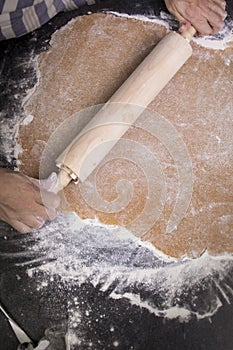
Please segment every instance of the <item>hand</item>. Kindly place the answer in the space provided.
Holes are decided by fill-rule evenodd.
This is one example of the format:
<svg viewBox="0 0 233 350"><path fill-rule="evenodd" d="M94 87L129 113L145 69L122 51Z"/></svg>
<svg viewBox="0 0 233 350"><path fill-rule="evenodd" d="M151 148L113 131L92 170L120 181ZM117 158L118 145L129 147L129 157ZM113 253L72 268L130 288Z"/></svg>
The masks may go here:
<svg viewBox="0 0 233 350"><path fill-rule="evenodd" d="M52 173L48 179L40 181L24 175L18 172L14 172L7 169L0 168L0 220L7 222L20 233L27 233L35 229L39 229L44 225L45 221L54 219L56 215L56 208L58 208L61 199L54 193L50 192L55 186L57 181L57 177L55 173Z"/></svg>
<svg viewBox="0 0 233 350"><path fill-rule="evenodd" d="M181 32L189 28L191 24L195 28L199 35L211 35L215 34L223 27L224 23L224 19L226 18L227 14L225 10L226 6L226 0L169 0L165 0L166 5L169 11L178 19L181 24Z"/></svg>

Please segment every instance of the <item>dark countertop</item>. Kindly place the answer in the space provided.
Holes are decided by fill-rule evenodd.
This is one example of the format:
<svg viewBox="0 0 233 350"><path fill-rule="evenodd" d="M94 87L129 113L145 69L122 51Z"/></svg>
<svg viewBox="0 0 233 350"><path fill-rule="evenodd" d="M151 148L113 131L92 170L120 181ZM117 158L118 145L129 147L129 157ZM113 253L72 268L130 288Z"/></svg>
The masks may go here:
<svg viewBox="0 0 233 350"><path fill-rule="evenodd" d="M77 296L79 309L82 315L82 323L79 329L79 334L84 340L76 349L92 349L96 350L113 349L127 350L131 349L146 350L166 350L170 349L201 350L231 350L233 346L232 318L233 310L233 305L223 301L223 305L213 317L200 320L192 318L187 322L181 322L175 318L171 320L156 316L146 310L131 304L124 298L117 300L109 298L110 291L101 291L100 284L95 286L87 282L82 285L69 288L57 278L48 281L48 287L38 290L36 278L29 278L26 272L27 265L17 266L18 262L28 262L28 256L24 255L25 250L35 243L34 238L29 239L17 234L7 225L0 222L0 256L1 266L0 299L5 307L34 340L38 340L42 338L45 329L57 325L61 328L66 327L67 311ZM38 30L21 38L7 41L0 43L0 90L1 122L1 139L10 137L4 134L4 126L8 124L13 128L14 122L23 116L21 103L27 89L32 88L36 80L33 64L29 64L30 58L47 49L49 45L49 40L53 32L75 16L84 14L90 11L95 12L103 9L134 14L158 15L161 9L166 10L165 6L161 1L108 1L89 7L85 7L69 13L62 13ZM17 342L13 333L4 316L0 313L0 330L1 336L0 349L13 350L17 348ZM13 151L8 162L3 150L0 160L2 166L14 167L15 163ZM233 18L233 1L229 0L228 5L228 13ZM232 280L232 269L226 278ZM89 315L85 317L85 311L88 304ZM114 332L110 331L109 324L114 325ZM98 315L105 315L100 319L96 320ZM117 338L118 344L114 343Z"/></svg>

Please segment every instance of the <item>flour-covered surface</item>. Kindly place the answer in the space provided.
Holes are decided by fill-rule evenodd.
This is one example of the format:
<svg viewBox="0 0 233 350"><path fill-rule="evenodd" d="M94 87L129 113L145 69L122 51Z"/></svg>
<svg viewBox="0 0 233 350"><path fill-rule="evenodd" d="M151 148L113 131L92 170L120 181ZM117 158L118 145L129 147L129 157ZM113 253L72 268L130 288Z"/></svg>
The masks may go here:
<svg viewBox="0 0 233 350"><path fill-rule="evenodd" d="M10 165L11 163L11 167L15 167L18 154L21 150L20 146L15 144L15 138L17 134L20 121L25 117L22 106L22 102L28 91L34 87L36 82L36 69L34 59L35 56L33 52L29 52L28 56L24 55L20 57L12 57L12 66L9 70L7 63L8 50L11 54L12 47L7 47L2 49L1 72L0 84L1 86L1 110L0 114L1 120L0 128L1 138L1 154ZM14 74L17 74L20 80L16 82L14 78Z"/></svg>
<svg viewBox="0 0 233 350"><path fill-rule="evenodd" d="M6 225L0 223L0 255L1 269L0 294L3 304L20 325L36 340L43 338L44 330L56 326L58 330L67 332L71 349L84 350L89 349L172 350L180 349L191 350L221 350L232 350L233 339L232 334L232 254L212 256L205 252L200 258L192 260L183 259L177 260L169 258L123 229L101 225L97 222L87 222L82 225L75 215L60 215L57 219L39 231L27 236L18 235ZM34 121L31 115L26 116L20 107L28 89L33 88L36 80L36 67L35 54L48 45L48 31L58 28L49 25L29 41L22 39L8 57L9 62L21 61L21 65L17 64L16 75L7 64L3 67L8 75L4 82L5 96L3 100L7 107L4 111L1 132L8 136L4 138L4 153L10 164L15 167L14 152L16 123L25 119L25 123ZM4 317L0 314L1 346L8 350L15 350L17 346L15 338ZM229 223L229 235L232 228L230 219L227 215L217 223L223 228ZM231 60L221 55L224 67L231 64ZM27 55L20 56L19 46L24 47ZM136 14L141 9L137 1L134 10ZM15 87L14 100L11 93L14 85ZM27 66L32 73L26 76ZM33 46L41 48L33 52ZM130 9L134 1L130 0Z"/></svg>
<svg viewBox="0 0 233 350"><path fill-rule="evenodd" d="M67 326L70 336L70 343L72 349L86 349L87 344L92 343L94 349L101 349L98 343L103 341L100 334L91 333L92 322L100 326L108 317L108 311L103 307L94 312L95 307L87 295L79 292L86 290L88 284L107 297L106 303L121 302L125 303L126 307L133 307L140 312L166 320L175 320L181 323L200 322L206 320L211 323L216 313L233 300L233 283L231 278L233 270L233 257L229 255L215 256L210 256L205 252L201 258L191 260L184 259L176 260L162 255L150 244L146 244L126 230L115 227L103 226L96 222L83 222L75 214L59 215L56 220L39 231L25 237L18 242L20 250L16 267L20 269L25 268L27 273L38 293L42 296L53 283L58 294L65 292L67 297L66 304L66 309L68 320ZM108 336L109 348L118 339L114 337L114 320L108 319L109 324L108 331L112 336ZM2 258L16 261L17 253L0 254Z"/></svg>
<svg viewBox="0 0 233 350"><path fill-rule="evenodd" d="M233 46L233 29L232 20L228 17L225 21L225 25L217 34L209 36L199 37L194 37L193 40L194 42L203 47L215 50L223 50L227 48ZM174 16L165 12L161 11L159 17L152 14L150 16L140 15L132 15L111 11L106 12L123 18L132 18L146 22L150 22L160 24L165 27L169 30L178 30L179 25Z"/></svg>
<svg viewBox="0 0 233 350"><path fill-rule="evenodd" d="M122 297L128 299L132 304L146 309L157 316L172 318L178 318L182 321L188 321L192 316L199 319L213 316L221 306L224 301L229 303L233 296L232 283L226 281L225 277L232 272L233 264L233 257L229 255L218 256L214 257L204 253L202 257L192 260L183 259L179 260L170 259L155 250L151 244L146 244L129 232L120 228L101 225L95 222L85 223L80 221L74 213L73 215L60 215L53 224L48 225L35 235L37 242L30 250L30 254L41 256L35 260L41 266L28 268L29 277L44 271L45 277L38 277L38 290L46 285L46 281L58 275L61 279L61 283L71 287L89 282L96 286L100 286L102 291L110 291L108 296L117 299ZM25 265L31 265L35 261L28 261ZM27 245L27 238L25 238L25 248ZM205 295L205 300L200 299ZM201 297L197 298L200 292Z"/></svg>
<svg viewBox="0 0 233 350"><path fill-rule="evenodd" d="M26 125L32 120L30 115L26 117L23 105L33 92L36 87L38 81L37 60L37 55L48 48L52 31L56 30L49 25L45 33L43 33L43 44L39 38L43 31L29 34L18 40L13 40L1 42L0 61L0 97L0 117L1 121L0 126L0 158L1 166L6 166L17 169L19 164L18 160L18 156L22 151L21 147L16 141L20 124ZM62 18L59 23L54 23L54 27L57 28L70 19Z"/></svg>
<svg viewBox="0 0 233 350"><path fill-rule="evenodd" d="M101 222L126 227L168 255L175 257L187 256L198 257L206 247L211 254L220 254L233 251L233 188L232 175L233 171L232 120L233 101L231 92L233 75L232 64L233 50L230 46L222 50L207 49L193 42L193 55L149 106L150 116L147 127L141 123L140 128L132 128L123 136L132 143L131 150L135 150L138 144L138 157L131 159L132 152L121 153L110 161L104 163L81 185L76 186L72 184L65 189L65 194L70 210L74 210L82 218L93 218L97 216ZM34 117L30 124L21 126L18 141L22 148L20 169L29 175L38 177L40 164L44 150L59 128L70 126L70 135L74 130L70 122L73 116L87 107L106 102L157 43L166 34L167 28L156 21L99 14L94 14L73 20L53 35L50 49L38 57L38 68L40 79L37 87L24 106L26 114ZM121 208L115 211L109 209L118 196L117 183L123 179L128 181L132 187L130 201L122 203ZM170 220L181 196L188 198L186 205L175 215L180 218L171 231L167 230ZM137 220L147 207L152 207L155 202L161 203L163 207L158 216L158 209L145 213L146 220ZM110 204L102 210L96 204L95 197ZM167 129L158 119L158 115L172 127ZM145 222L150 217L151 226L144 231ZM163 191L154 186L155 178ZM225 35L230 34L230 24L228 24ZM121 193L127 193L124 183ZM62 134L57 136L58 142L63 138ZM139 153L139 146L147 151ZM147 174L147 168L151 168L150 175ZM224 35L218 41L223 42ZM152 156L155 162L152 167ZM139 231L133 229L134 224ZM57 153L59 148L55 146Z"/></svg>

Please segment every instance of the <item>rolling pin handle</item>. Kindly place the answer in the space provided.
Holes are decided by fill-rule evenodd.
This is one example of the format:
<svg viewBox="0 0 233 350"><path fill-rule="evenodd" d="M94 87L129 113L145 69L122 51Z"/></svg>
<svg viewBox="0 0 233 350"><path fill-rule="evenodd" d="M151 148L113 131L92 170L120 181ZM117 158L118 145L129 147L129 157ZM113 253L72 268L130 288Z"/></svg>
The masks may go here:
<svg viewBox="0 0 233 350"><path fill-rule="evenodd" d="M54 192L57 193L64 189L71 181L72 179L70 175L62 168L61 168L59 173L58 174L58 185Z"/></svg>
<svg viewBox="0 0 233 350"><path fill-rule="evenodd" d="M196 33L196 29L192 26L189 27L189 28L181 33L181 36L187 40L189 42L191 41Z"/></svg>
<svg viewBox="0 0 233 350"><path fill-rule="evenodd" d="M151 102L161 91L188 59L192 53L192 48L188 41L191 40L196 31L192 26L182 34L171 32L163 38L138 67L114 94L109 101L93 118L85 128L85 138L78 135L56 160L57 165L61 170L60 177L60 189L64 188L71 180L76 181L79 179L83 182L94 170L116 143ZM89 165L86 170L81 172L80 170L86 157L96 148L105 143L105 148L97 154L92 154L89 159ZM142 109L141 113L134 113L124 106L138 105ZM110 114L113 122L108 126ZM121 123L122 127L115 127L117 122Z"/></svg>

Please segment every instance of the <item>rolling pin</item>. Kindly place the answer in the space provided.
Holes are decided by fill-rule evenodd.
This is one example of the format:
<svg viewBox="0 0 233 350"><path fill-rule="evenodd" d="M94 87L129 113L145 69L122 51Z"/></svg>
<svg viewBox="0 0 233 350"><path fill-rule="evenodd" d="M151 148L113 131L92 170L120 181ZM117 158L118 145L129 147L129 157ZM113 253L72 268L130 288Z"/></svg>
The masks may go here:
<svg viewBox="0 0 233 350"><path fill-rule="evenodd" d="M189 58L192 54L192 48L190 42L197 31L191 26L186 32L179 34L175 32L171 32L165 36L109 100L91 120L81 132L56 160L56 164L60 171L58 176L59 182L58 192L66 187L72 179L76 184L79 180L84 181L92 172L110 151L117 142L142 113L143 111L167 84ZM89 157L90 159L87 166L83 166L84 162ZM135 105L141 107L135 112ZM92 153L93 159L88 156ZM98 148L98 153L93 151Z"/></svg>

